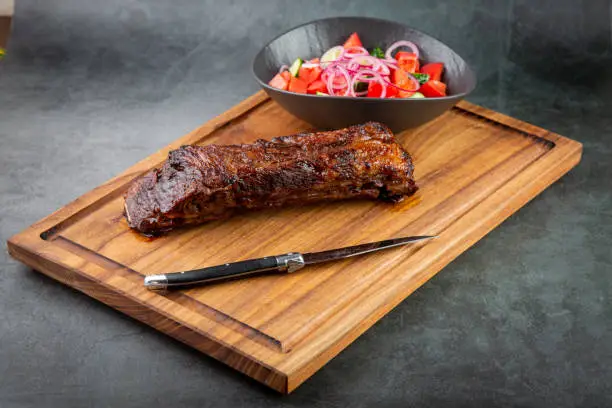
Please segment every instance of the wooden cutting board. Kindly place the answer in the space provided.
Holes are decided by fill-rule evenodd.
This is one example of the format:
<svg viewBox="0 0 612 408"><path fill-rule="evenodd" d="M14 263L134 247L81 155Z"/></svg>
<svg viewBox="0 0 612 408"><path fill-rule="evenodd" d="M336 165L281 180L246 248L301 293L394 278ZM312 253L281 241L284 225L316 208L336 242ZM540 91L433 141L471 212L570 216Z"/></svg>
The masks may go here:
<svg viewBox="0 0 612 408"><path fill-rule="evenodd" d="M156 239L146 239L129 230L123 216L123 194L130 182L165 159L169 150L184 144L233 144L295 133L310 128L259 92L216 118L11 238L7 244L12 257L117 309L241 371L280 392L292 391L428 279L580 161L582 147L580 143L463 101L441 117L414 130L403 132L396 137L414 157L416 179L420 189L416 195L396 205L370 201L338 202L241 214L231 219L176 231ZM292 251L309 252L403 236L437 234L437 240L309 268L295 274L263 277L162 294L148 291L141 285L144 275L183 270Z"/></svg>

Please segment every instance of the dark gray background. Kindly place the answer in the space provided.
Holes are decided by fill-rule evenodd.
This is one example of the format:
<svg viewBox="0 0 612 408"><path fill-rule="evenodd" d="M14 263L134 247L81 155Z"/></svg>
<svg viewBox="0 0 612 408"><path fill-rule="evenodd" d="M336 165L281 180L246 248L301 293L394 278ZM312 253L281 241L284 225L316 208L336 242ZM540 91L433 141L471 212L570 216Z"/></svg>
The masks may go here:
<svg viewBox="0 0 612 408"><path fill-rule="evenodd" d="M469 100L579 140L585 144L582 163L436 276L288 397L282 397L209 358L11 260L4 249L0 256L0 407L51 406L179 406L388 407L525 406L612 406L612 199L611 195L612 69L611 7L608 1L496 0L434 1L270 1L18 0L8 56L0 65L0 240L6 239L258 90L250 72L250 61L260 46L281 31L314 18L337 15L367 15L402 21L430 33L456 48L475 67L481 83Z"/></svg>

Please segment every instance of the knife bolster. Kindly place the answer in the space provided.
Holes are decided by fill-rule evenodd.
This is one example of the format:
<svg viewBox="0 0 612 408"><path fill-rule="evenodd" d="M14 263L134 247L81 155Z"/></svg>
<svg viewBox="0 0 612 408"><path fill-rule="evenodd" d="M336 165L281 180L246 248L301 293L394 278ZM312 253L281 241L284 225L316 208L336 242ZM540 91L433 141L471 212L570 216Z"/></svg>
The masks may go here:
<svg viewBox="0 0 612 408"><path fill-rule="evenodd" d="M298 253L288 253L286 254L275 256L280 270L287 273L291 273L301 269L305 266L305 262L302 254Z"/></svg>

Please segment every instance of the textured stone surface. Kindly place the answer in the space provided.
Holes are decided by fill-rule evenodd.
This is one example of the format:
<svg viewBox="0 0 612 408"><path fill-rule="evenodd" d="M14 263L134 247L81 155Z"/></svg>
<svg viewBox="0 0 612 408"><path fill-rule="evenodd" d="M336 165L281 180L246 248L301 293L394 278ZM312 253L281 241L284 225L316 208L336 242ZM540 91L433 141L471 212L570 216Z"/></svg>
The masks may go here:
<svg viewBox="0 0 612 408"><path fill-rule="evenodd" d="M260 46L278 33L304 21L332 15L367 15L403 21L430 33L456 48L476 69L481 83L469 100L582 141L585 149L581 165L522 209L400 305L289 397L282 397L218 363L122 315L11 260L4 249L0 255L0 407L50 406L212 406L358 407L459 406L599 407L612 405L612 100L612 44L609 1L602 0L326 1L301 2L269 1L19 0L16 5L13 32L5 61L0 64L0 238L4 244L7 238L258 90L250 72L250 61Z"/></svg>

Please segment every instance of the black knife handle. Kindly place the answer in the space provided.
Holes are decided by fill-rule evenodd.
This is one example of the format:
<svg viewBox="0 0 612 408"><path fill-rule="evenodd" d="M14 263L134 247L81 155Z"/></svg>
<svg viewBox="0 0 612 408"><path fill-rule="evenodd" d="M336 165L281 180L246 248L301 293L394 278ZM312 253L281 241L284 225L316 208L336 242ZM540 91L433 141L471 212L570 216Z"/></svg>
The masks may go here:
<svg viewBox="0 0 612 408"><path fill-rule="evenodd" d="M269 273L273 271L280 271L276 257L272 256L262 258L242 261L182 272L166 274L167 282L167 287L187 286L237 278L242 277Z"/></svg>
<svg viewBox="0 0 612 408"><path fill-rule="evenodd" d="M221 281L235 279L243 277L266 274L273 272L290 273L302 268L304 265L304 260L302 255L298 253L290 253L286 254L242 261L187 271L157 275L151 275L146 277L144 282L146 287L153 290L157 289L176 288Z"/></svg>

